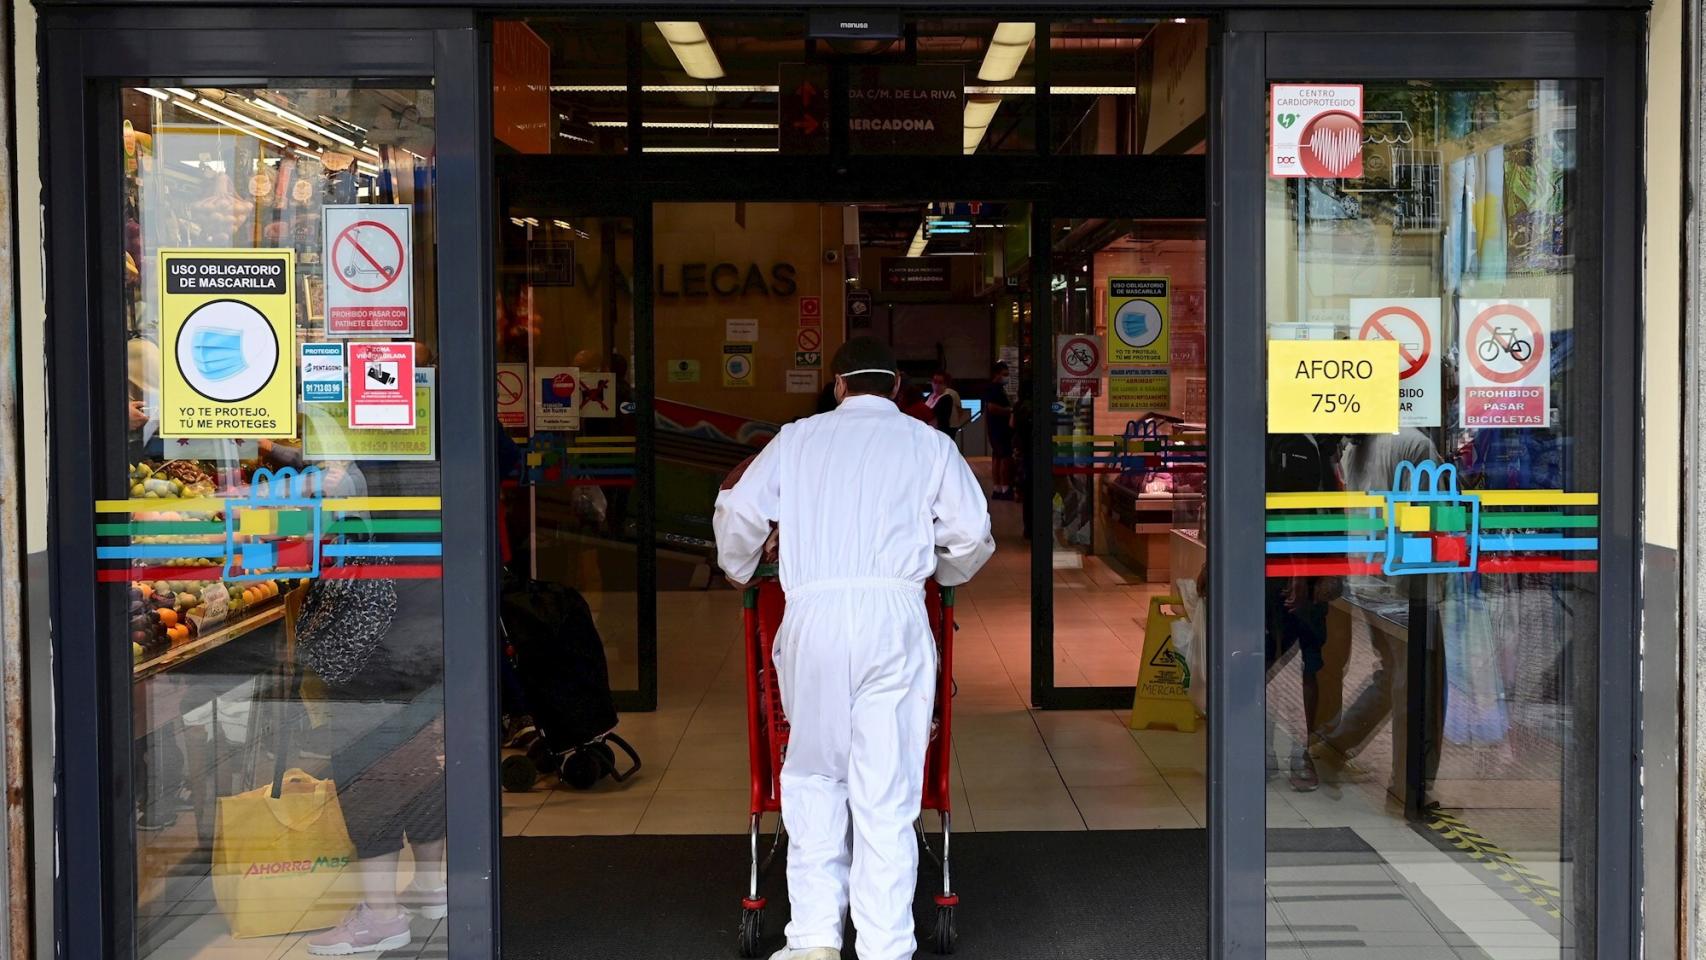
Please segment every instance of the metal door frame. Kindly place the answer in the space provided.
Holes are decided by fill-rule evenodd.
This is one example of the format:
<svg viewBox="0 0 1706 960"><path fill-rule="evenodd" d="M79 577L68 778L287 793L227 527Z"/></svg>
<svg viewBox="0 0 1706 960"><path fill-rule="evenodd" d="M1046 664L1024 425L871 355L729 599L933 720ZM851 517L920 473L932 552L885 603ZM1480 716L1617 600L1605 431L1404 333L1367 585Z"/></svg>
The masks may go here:
<svg viewBox="0 0 1706 960"><path fill-rule="evenodd" d="M494 338L490 276L488 55L468 10L137 9L45 8L41 22L45 132L43 143L48 264L49 448L54 464L49 507L56 732L56 823L55 955L76 958L130 958L134 948L134 825L130 757L131 681L129 657L104 640L102 613L87 597L95 578L94 501L124 494L96 475L96 466L123 456L126 435L106 417L126 379L111 252L122 248L117 94L122 84L146 80L230 85L276 78L350 78L433 83L436 97L437 175L470 188L442 191L437 208L439 262L479 264L478 271L441 269L437 280L441 315L465 320L440 324L439 353L465 360L440 372L441 484L492 503L495 407L490 371ZM456 510L444 513L444 580L445 732L448 838L451 955L484 960L496 957L498 815L495 675L494 613L496 542L488 511Z"/></svg>
<svg viewBox="0 0 1706 960"><path fill-rule="evenodd" d="M1581 114L1580 150L1600 166L1599 206L1579 213L1589 223L1581 240L1600 252L1597 307L1603 317L1640 317L1644 12L1633 10L1525 13L1383 11L1374 30L1368 15L1344 12L1231 12L1213 64L1211 183L1210 423L1223 425L1210 433L1210 582L1232 586L1210 595L1211 690L1209 780L1212 956L1220 960L1259 958L1265 953L1265 792L1246 787L1263 767L1265 700L1263 609L1238 598L1261 595L1263 555L1242 541L1264 528L1264 377L1249 372L1265 370L1265 225L1267 83L1281 80L1572 79L1598 85L1598 109ZM1613 326L1602 320L1599 414L1601 524L1596 789L1591 955L1607 959L1639 956L1639 741L1640 477L1640 323Z"/></svg>

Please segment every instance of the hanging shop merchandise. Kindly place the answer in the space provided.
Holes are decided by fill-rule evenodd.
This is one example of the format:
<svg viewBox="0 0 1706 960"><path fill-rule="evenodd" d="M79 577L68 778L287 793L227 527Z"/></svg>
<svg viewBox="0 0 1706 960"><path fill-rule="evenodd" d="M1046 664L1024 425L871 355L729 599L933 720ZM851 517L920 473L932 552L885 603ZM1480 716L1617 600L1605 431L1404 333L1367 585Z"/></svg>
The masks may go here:
<svg viewBox="0 0 1706 960"><path fill-rule="evenodd" d="M161 435L166 438L294 435L296 427L294 292L294 253L288 250L240 251L220 250L162 250L159 255L161 283Z"/></svg>
<svg viewBox="0 0 1706 960"><path fill-rule="evenodd" d="M1107 309L1107 350L1109 409L1120 411L1166 411L1171 405L1170 348L1171 325L1170 280L1165 277L1115 277L1109 279Z"/></svg>
<svg viewBox="0 0 1706 960"><path fill-rule="evenodd" d="M332 337L385 336L408 337L413 335L413 268L411 208L407 205L352 204L323 207L324 241L328 254L325 283L326 330Z"/></svg>

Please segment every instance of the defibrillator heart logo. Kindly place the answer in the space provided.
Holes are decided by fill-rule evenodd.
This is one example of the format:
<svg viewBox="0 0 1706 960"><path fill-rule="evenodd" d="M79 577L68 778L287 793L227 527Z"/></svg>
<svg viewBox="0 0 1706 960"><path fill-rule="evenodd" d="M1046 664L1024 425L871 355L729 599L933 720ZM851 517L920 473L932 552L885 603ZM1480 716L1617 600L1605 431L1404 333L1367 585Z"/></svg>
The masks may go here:
<svg viewBox="0 0 1706 960"><path fill-rule="evenodd" d="M1298 115L1294 113L1286 113L1278 116L1278 121L1282 128L1289 130L1297 121Z"/></svg>

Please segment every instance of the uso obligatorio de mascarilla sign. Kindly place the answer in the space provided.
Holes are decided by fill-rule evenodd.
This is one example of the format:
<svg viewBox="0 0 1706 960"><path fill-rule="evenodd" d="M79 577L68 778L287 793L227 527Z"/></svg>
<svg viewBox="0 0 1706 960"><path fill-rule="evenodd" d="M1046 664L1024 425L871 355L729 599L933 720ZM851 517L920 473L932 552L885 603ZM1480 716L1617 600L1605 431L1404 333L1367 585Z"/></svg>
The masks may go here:
<svg viewBox="0 0 1706 960"><path fill-rule="evenodd" d="M159 252L161 295L161 436L166 437L287 437L296 430L294 294L294 253L288 250L177 249Z"/></svg>

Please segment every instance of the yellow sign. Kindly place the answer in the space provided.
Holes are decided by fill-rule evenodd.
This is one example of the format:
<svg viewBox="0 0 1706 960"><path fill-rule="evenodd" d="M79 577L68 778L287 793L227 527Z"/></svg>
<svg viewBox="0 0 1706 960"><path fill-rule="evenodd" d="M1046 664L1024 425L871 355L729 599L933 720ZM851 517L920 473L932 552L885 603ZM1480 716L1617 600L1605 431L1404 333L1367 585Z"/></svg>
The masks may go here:
<svg viewBox="0 0 1706 960"><path fill-rule="evenodd" d="M723 350L723 387L750 388L754 383L754 344L747 342L725 342Z"/></svg>
<svg viewBox="0 0 1706 960"><path fill-rule="evenodd" d="M1310 341L1270 340L1268 346L1268 429L1270 433L1391 434L1399 430L1399 343L1393 340L1350 340Z"/></svg>
<svg viewBox="0 0 1706 960"><path fill-rule="evenodd" d="M1184 608L1179 597L1152 597L1146 625L1142 660L1129 727L1135 730L1153 727L1169 727L1182 732L1192 732L1197 728L1198 714L1189 692L1193 679L1187 664L1171 644L1172 623L1180 619Z"/></svg>
<svg viewBox="0 0 1706 960"><path fill-rule="evenodd" d="M347 402L305 404L304 435L304 455L311 460L430 461L436 457L433 415L435 383L435 369L428 367L415 369L415 428L406 430L368 430L348 428Z"/></svg>
<svg viewBox="0 0 1706 960"><path fill-rule="evenodd" d="M1110 410L1130 412L1165 412L1171 410L1171 391L1170 372L1167 368L1151 369L1110 369L1108 380L1108 405Z"/></svg>
<svg viewBox="0 0 1706 960"><path fill-rule="evenodd" d="M290 250L177 249L160 251L161 357L160 434L166 438L215 437L285 438L296 434L296 353L294 315L294 253Z"/></svg>
<svg viewBox="0 0 1706 960"><path fill-rule="evenodd" d="M1165 277L1114 277L1109 279L1107 319L1107 367L1164 367L1170 365L1170 280Z"/></svg>

